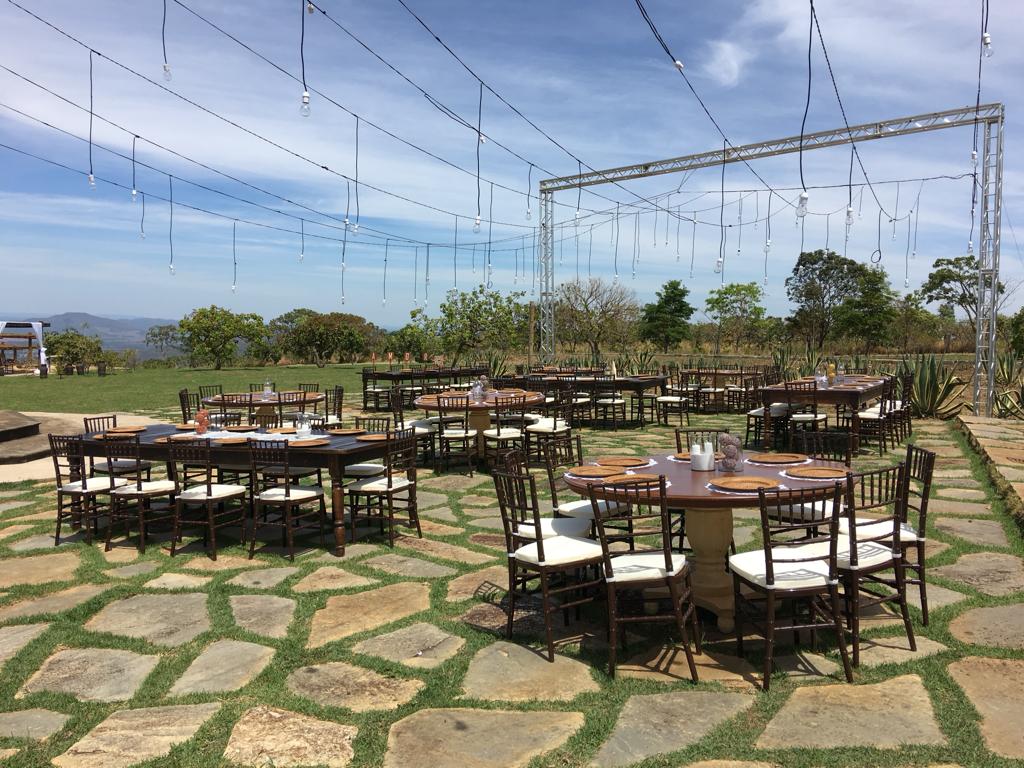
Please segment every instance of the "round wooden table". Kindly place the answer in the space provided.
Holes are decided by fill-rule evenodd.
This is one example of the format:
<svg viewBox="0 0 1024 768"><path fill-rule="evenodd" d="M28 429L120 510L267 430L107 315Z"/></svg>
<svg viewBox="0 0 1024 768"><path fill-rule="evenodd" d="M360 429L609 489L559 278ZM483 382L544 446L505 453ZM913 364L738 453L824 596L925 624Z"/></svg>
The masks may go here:
<svg viewBox="0 0 1024 768"><path fill-rule="evenodd" d="M210 408L224 409L237 408L248 409L251 404L256 414L265 415L273 415L277 413L278 406L282 403L282 395L301 396L291 400L284 401L286 405L294 408L314 406L326 400L325 394L316 392L289 391L275 392L268 394L260 391L249 393L226 393L205 398L201 401L203 406Z"/></svg>
<svg viewBox="0 0 1024 768"><path fill-rule="evenodd" d="M832 491L835 481L802 480L781 475L786 469L801 466L816 466L848 469L840 462L810 460L799 464L769 465L751 462L747 453L742 473L723 472L717 467L711 471L692 471L688 461L677 461L670 454L646 457L654 464L629 470L666 476L666 495L669 508L686 510L686 536L693 551L691 559L693 564L692 584L695 602L717 614L719 630L727 634L734 630L734 598L732 578L724 568L733 536L733 509L759 509L758 493L726 493L707 487L713 480L735 476L750 476L779 477L787 489L820 489L823 498ZM565 474L564 479L569 488L584 496L589 495L588 486L601 481ZM600 488L596 494L599 498L615 498L614 489Z"/></svg>
<svg viewBox="0 0 1024 768"><path fill-rule="evenodd" d="M455 397L468 400L469 418L468 428L477 430L477 449L479 453L483 453L484 438L483 432L491 427L490 412L496 410L497 398L502 397L524 396L526 407L530 407L545 403L545 394L540 392L506 388L498 390L493 389L486 392L483 400L478 401L473 399L464 391L451 391L438 394L430 394L421 396L414 401L415 407L427 411L440 411L439 397Z"/></svg>

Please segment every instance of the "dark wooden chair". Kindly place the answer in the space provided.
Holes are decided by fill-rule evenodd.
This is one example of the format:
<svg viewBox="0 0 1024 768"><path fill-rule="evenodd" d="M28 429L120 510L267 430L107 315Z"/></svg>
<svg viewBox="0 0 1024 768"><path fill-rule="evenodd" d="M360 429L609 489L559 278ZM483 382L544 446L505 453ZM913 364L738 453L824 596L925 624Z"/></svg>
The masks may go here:
<svg viewBox="0 0 1024 768"><path fill-rule="evenodd" d="M665 477L659 474L657 480L633 479L614 481L614 496L621 503L614 505L603 505L597 494L607 495L608 486L589 485L590 498L602 553L603 572L606 590L609 631L609 675L615 676L619 639L625 640L625 632L619 632L621 626L636 623L673 622L680 633L692 680L697 683L698 675L690 645L688 624L692 626L696 650L701 653L699 620L693 600L689 565L685 555L672 549L673 525L667 505ZM644 590L667 589L668 599L645 600ZM615 545L628 540L630 551L622 553ZM626 612L629 606L639 607L631 613ZM651 603L657 605L654 611L648 610ZM636 542L642 533L641 546Z"/></svg>
<svg viewBox="0 0 1024 768"><path fill-rule="evenodd" d="M345 465L343 469L343 476L347 478L362 479L381 476L385 471L384 464L377 462L361 462ZM365 430L370 433L385 434L391 431L391 418L387 416L373 416L369 417L355 417L354 422L356 428Z"/></svg>
<svg viewBox="0 0 1024 768"><path fill-rule="evenodd" d="M524 451L528 460L544 461L544 446L550 442L571 439L573 432L574 417L575 411L571 395L567 393L561 397L553 409L549 410L549 415L525 426L524 431Z"/></svg>
<svg viewBox="0 0 1024 768"><path fill-rule="evenodd" d="M344 386L336 385L325 391L325 413L327 417L327 423L331 425L341 425L343 421L344 399Z"/></svg>
<svg viewBox="0 0 1024 768"><path fill-rule="evenodd" d="M690 425L690 405L693 394L689 387L689 378L683 376L677 372L668 388L666 393L656 397L655 401L658 412L659 421L668 426L670 415L674 414L678 415L680 427L685 416L686 425Z"/></svg>
<svg viewBox="0 0 1024 768"><path fill-rule="evenodd" d="M895 441L895 431L893 425L894 382L892 378L886 378L883 383L882 394L878 404L858 412L856 420L858 425L857 433L860 444L865 444L871 440L875 441L879 451L880 456L887 453L890 439Z"/></svg>
<svg viewBox="0 0 1024 768"><path fill-rule="evenodd" d="M496 396L492 427L483 432L484 442L484 458L489 466L497 466L502 456L513 450L524 451L526 416L525 396L519 395Z"/></svg>
<svg viewBox="0 0 1024 768"><path fill-rule="evenodd" d="M626 401L619 390L617 380L611 377L597 376L594 381L593 415L594 425L605 427L611 426L616 432L619 425L626 421Z"/></svg>
<svg viewBox="0 0 1024 768"><path fill-rule="evenodd" d="M538 531L545 532L545 519L579 523L571 518L541 518L536 479L529 471L525 456L518 452L511 452L504 457L503 465L492 472L505 534L509 583L506 632L508 637L512 636L517 599L530 594L529 586L539 581L540 596L544 618L548 660L554 662L554 641L551 617L561 609L567 624L570 609L592 601L592 589L602 582L595 568L602 560L602 550L597 542L583 537L559 535L537 536Z"/></svg>
<svg viewBox="0 0 1024 768"><path fill-rule="evenodd" d="M182 418L182 423L189 423L194 421L195 415L200 407L200 397L198 393L191 393L186 389L181 389L178 394Z"/></svg>
<svg viewBox="0 0 1024 768"><path fill-rule="evenodd" d="M379 525L381 534L386 533L389 546L394 547L396 522L408 528L415 529L417 536L422 538L416 495L416 467L417 443L413 429L387 431L383 472L380 476L363 478L346 486L353 544L357 537L357 525L360 520ZM396 521L396 512L402 518Z"/></svg>
<svg viewBox="0 0 1024 768"><path fill-rule="evenodd" d="M750 626L765 639L762 688L769 691L777 627L798 632L809 629L815 648L818 630L827 629L836 633L847 681L853 682L852 671L840 609L838 560L839 538L838 522L842 496L842 484L836 483L828 492L829 517L822 523L820 535L811 540L799 536L805 531L804 509L822 501L821 490L759 491L763 548L729 556L729 569L733 575L737 648L740 657L744 652L744 635ZM789 616L782 614L790 605L793 609Z"/></svg>
<svg viewBox="0 0 1024 768"><path fill-rule="evenodd" d="M831 461L842 462L846 467L850 467L855 450L855 436L849 432L823 430L819 431L802 431L797 434L797 450L811 458Z"/></svg>
<svg viewBox="0 0 1024 768"><path fill-rule="evenodd" d="M255 439L250 441L251 473L254 479L253 498L253 512L251 521L249 559L254 558L257 530L268 527L280 529L281 542L291 560L295 559L294 536L296 531L316 529L319 533L321 547L325 546L325 530L328 524L324 488L320 485L302 485L291 482L281 482L281 477L292 477L292 471L287 440Z"/></svg>
<svg viewBox="0 0 1024 768"><path fill-rule="evenodd" d="M86 541L91 542L98 529L99 512L101 507L108 506L108 501L101 502L101 497L108 496L112 487L123 485L127 482L124 478L113 475L105 477L90 477L87 471L81 435L49 435L48 437L55 474L57 499L55 546L60 544L62 524L67 520L74 530L84 526Z"/></svg>
<svg viewBox="0 0 1024 768"><path fill-rule="evenodd" d="M170 509L156 508L153 503L158 499L165 499L173 506L178 488L173 478L158 480L144 480L139 449L139 438L137 434L113 437L108 436L104 440L107 462L132 462L136 465L127 475L133 478L122 484L116 484L116 480L123 479L110 476L111 490L110 522L108 526L105 547L108 552L111 547L111 537L114 526L118 523L123 523L126 536L131 536L131 522L137 522L139 530L139 551L144 553L149 528L155 522L169 520L172 516Z"/></svg>
<svg viewBox="0 0 1024 768"><path fill-rule="evenodd" d="M397 388L393 388L389 399L394 425L396 431L412 429L415 435L419 450L423 457L424 462L436 465L437 457L437 440L438 424L425 420L406 420L403 400Z"/></svg>
<svg viewBox="0 0 1024 768"><path fill-rule="evenodd" d="M791 448L794 443L794 433L799 431L816 430L828 427L828 414L819 412L817 396L818 390L817 381L804 381L788 381L784 383L787 412L786 416L789 436L788 444Z"/></svg>
<svg viewBox="0 0 1024 768"><path fill-rule="evenodd" d="M111 465L106 461L95 461L95 457L89 456L89 478L98 475L114 475L123 476L128 475L136 468L136 462L129 460ZM118 426L116 413L108 416L83 417L84 431L87 435L105 432ZM151 480L152 462L144 460L138 463L145 475L146 480Z"/></svg>
<svg viewBox="0 0 1024 768"><path fill-rule="evenodd" d="M446 471L450 470L451 460L455 458L464 460L471 478L476 454L477 430L470 427L469 418L469 398L465 396L438 396L438 407L443 423L439 430L438 439L439 461L443 463Z"/></svg>

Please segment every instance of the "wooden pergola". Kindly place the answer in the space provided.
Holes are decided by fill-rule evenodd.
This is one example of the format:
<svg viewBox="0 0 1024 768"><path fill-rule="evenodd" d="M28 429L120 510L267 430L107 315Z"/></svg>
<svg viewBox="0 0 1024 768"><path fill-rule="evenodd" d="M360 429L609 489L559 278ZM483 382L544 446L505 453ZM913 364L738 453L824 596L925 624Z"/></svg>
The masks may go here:
<svg viewBox="0 0 1024 768"><path fill-rule="evenodd" d="M38 357L40 347L34 330L32 321L4 321L0 330L0 374L10 374L19 362L19 355L24 354L24 364L30 364L33 356L34 351ZM50 323L41 321L35 321L42 328L50 328Z"/></svg>

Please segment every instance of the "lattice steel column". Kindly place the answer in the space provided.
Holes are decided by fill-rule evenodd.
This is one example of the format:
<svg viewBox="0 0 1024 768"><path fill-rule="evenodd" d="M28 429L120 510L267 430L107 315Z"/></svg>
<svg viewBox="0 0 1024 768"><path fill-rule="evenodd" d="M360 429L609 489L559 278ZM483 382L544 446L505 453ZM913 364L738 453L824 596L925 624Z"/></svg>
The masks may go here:
<svg viewBox="0 0 1024 768"><path fill-rule="evenodd" d="M540 358L543 363L554 363L556 350L555 325L554 235L554 209L553 192L541 190L539 194L540 218L540 272Z"/></svg>
<svg viewBox="0 0 1024 768"><path fill-rule="evenodd" d="M977 415L991 416L995 399L996 340L1002 185L1002 138L1003 115L1001 109L998 120L982 122L983 140L981 187L981 220L977 293L976 356L974 374L974 408Z"/></svg>

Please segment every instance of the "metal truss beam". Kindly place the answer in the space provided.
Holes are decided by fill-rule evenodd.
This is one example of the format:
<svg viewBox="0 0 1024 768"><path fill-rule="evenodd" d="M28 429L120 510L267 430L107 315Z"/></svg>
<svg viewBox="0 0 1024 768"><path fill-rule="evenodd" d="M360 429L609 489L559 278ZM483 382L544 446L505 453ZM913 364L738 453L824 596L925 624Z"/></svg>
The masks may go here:
<svg viewBox="0 0 1024 768"><path fill-rule="evenodd" d="M982 126L983 143L980 191L982 208L977 297L976 354L973 382L975 414L991 416L995 395L995 354L1002 187L1004 105L999 102L916 115L755 143L725 149L539 181L541 217L541 248L540 355L545 362L552 362L556 354L553 195L558 191L632 180L817 149L965 126Z"/></svg>

